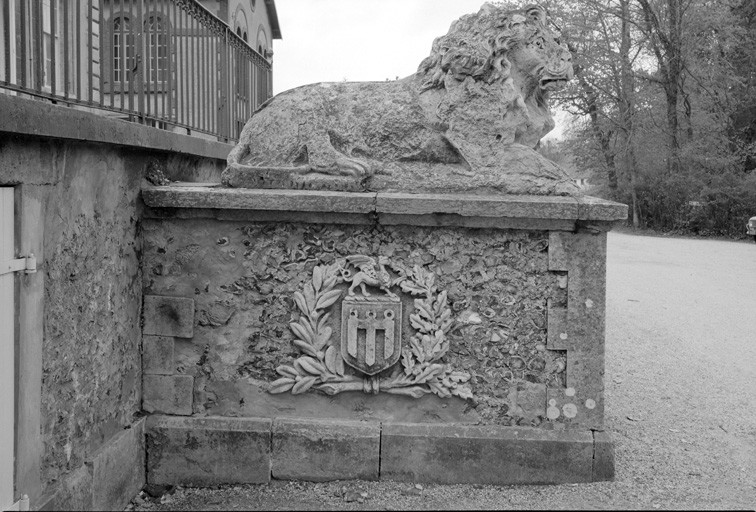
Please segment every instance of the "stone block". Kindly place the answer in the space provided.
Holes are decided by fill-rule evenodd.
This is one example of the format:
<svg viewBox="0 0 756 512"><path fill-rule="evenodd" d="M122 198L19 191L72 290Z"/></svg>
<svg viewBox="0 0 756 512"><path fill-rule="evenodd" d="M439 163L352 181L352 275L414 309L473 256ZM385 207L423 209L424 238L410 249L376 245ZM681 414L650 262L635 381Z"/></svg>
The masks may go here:
<svg viewBox="0 0 756 512"><path fill-rule="evenodd" d="M272 420L252 418L187 418L163 416L148 417L146 438L147 450L147 479L149 484L164 485L184 485L205 486L241 483L266 483L270 480L271 466L270 453Z"/></svg>
<svg viewBox="0 0 756 512"><path fill-rule="evenodd" d="M613 481L615 476L614 444L608 432L602 431L594 431L594 446L593 469L593 473L592 477L593 481Z"/></svg>
<svg viewBox="0 0 756 512"><path fill-rule="evenodd" d="M550 350L567 350L570 345L569 332L570 330L567 321L567 308L554 307L549 299L547 314L547 348Z"/></svg>
<svg viewBox="0 0 756 512"><path fill-rule="evenodd" d="M57 487L52 493L41 496L38 502L33 504L36 510L43 511L60 511L93 510L92 476L91 467L85 464L70 472L61 479Z"/></svg>
<svg viewBox="0 0 756 512"><path fill-rule="evenodd" d="M132 498L141 490L145 483L145 459L144 430L145 420L141 419L109 439L81 466L62 477L53 491L41 497L35 504L36 510L123 510Z"/></svg>
<svg viewBox="0 0 756 512"><path fill-rule="evenodd" d="M145 421L143 417L129 428L120 432L95 453L91 460L92 472L92 510L122 510L141 489L145 483L145 462L144 429Z"/></svg>
<svg viewBox="0 0 756 512"><path fill-rule="evenodd" d="M566 243L565 238L569 235L556 231L551 231L549 234L549 242L548 255L549 259L548 268L552 271L568 271L568 260L565 247Z"/></svg>
<svg viewBox="0 0 756 512"><path fill-rule="evenodd" d="M350 479L374 480L379 477L381 424L356 421L287 419L279 419L274 422L272 433L272 477L278 479L320 481Z"/></svg>
<svg viewBox="0 0 756 512"><path fill-rule="evenodd" d="M143 373L147 375L171 375L175 372L174 355L174 338L166 336L155 336L143 335L142 361Z"/></svg>
<svg viewBox="0 0 756 512"><path fill-rule="evenodd" d="M587 482L592 481L593 437L590 431L551 431L536 429L511 427L384 423L381 444L381 479L417 482L429 482L442 484L469 483L500 485L527 484L553 484Z"/></svg>
<svg viewBox="0 0 756 512"><path fill-rule="evenodd" d="M144 321L143 335L172 336L184 338L193 338L194 314L194 300L190 298L161 296L155 295L144 295L143 317Z"/></svg>
<svg viewBox="0 0 756 512"><path fill-rule="evenodd" d="M191 415L193 403L193 377L186 375L143 375L143 400L142 407L146 412L182 415Z"/></svg>

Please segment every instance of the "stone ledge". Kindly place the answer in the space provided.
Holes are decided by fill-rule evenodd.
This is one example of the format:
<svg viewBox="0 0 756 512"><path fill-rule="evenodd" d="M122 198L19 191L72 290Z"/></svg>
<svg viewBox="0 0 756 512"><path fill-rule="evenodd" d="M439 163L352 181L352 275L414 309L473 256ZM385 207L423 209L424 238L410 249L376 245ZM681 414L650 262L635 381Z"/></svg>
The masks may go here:
<svg viewBox="0 0 756 512"><path fill-rule="evenodd" d="M466 217L471 216L506 218L561 219L578 219L578 204L575 198L564 196L528 196L506 195L501 196L464 194L419 194L397 193L377 193L376 209L378 213L406 214L419 215L441 213L455 213Z"/></svg>
<svg viewBox="0 0 756 512"><path fill-rule="evenodd" d="M498 485L579 483L612 479L614 473L613 446L608 436L590 431L546 430L533 428L462 425L458 424L376 423L343 420L231 418L221 417L177 417L156 415L147 418L148 482L158 484L215 485L248 482L267 482L271 477L297 480L374 479L444 483L474 483Z"/></svg>
<svg viewBox="0 0 756 512"><path fill-rule="evenodd" d="M496 485L580 483L592 481L593 439L591 432L551 431L537 429L488 426L402 424L384 424L381 445L381 479L417 482L430 482L442 484L471 483Z"/></svg>
<svg viewBox="0 0 756 512"><path fill-rule="evenodd" d="M146 205L153 208L205 209L343 213L356 214L384 214L408 216L425 216L437 214L450 214L467 217L549 220L613 221L624 220L628 214L626 205L592 197L491 195L451 194L366 193L276 189L241 189L174 184L167 186L145 186L142 190L142 197Z"/></svg>
<svg viewBox="0 0 756 512"><path fill-rule="evenodd" d="M316 212L351 213L368 213L374 211L375 195L366 193L273 189L246 189L175 186L142 187L142 196L145 204L152 207L192 208L237 209Z"/></svg>
<svg viewBox="0 0 756 512"><path fill-rule="evenodd" d="M225 161L234 145L172 132L127 121L114 119L68 107L59 106L43 101L23 98L0 93L0 131L3 132L42 137L75 140L92 143L102 143L134 148L180 153Z"/></svg>

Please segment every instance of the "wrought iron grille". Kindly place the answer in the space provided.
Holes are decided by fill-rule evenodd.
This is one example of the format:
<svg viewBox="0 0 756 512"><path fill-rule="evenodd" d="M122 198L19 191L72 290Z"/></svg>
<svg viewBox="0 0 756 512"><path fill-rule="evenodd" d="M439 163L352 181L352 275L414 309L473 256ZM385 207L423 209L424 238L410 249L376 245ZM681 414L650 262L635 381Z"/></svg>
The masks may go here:
<svg viewBox="0 0 756 512"><path fill-rule="evenodd" d="M85 106L107 115L167 129L177 128L214 136L223 141L235 141L251 113L272 95L272 74L270 62L251 47L227 25L195 0L2 0L0 9L0 88L54 101L58 103Z"/></svg>

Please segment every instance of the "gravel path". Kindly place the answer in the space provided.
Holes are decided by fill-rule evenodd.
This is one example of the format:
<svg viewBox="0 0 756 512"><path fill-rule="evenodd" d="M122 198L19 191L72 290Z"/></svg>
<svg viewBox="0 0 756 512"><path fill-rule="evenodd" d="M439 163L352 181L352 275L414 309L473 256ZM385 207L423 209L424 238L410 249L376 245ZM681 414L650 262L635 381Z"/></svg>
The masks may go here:
<svg viewBox="0 0 756 512"><path fill-rule="evenodd" d="M484 486L414 486L404 483L355 481L322 483L288 482L209 489L180 489L155 501L142 495L135 500L136 510L185 510L464 509L751 509L756 508L756 244L733 242L647 237L610 232L607 289L606 426L616 443L617 481L578 485L498 487Z"/></svg>

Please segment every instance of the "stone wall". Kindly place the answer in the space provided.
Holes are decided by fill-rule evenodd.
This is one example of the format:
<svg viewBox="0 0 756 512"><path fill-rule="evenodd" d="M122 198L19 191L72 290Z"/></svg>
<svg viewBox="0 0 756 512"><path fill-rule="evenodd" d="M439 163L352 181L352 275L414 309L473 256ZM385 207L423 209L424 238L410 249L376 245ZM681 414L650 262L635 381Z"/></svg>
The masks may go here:
<svg viewBox="0 0 756 512"><path fill-rule="evenodd" d="M46 496L57 495L54 506L78 508L121 506L122 495L115 502L92 495L93 488L105 489L108 484L91 480L98 477L119 484L101 462L121 457L120 472L131 464L144 481L144 472L132 443L142 443L140 436L123 437L124 428L135 428L141 408L141 227L140 184L149 164L173 178L207 179L220 174L221 162L213 158L164 151L183 137L148 128L42 103L0 95L0 104L7 108L0 123L0 186L13 186L16 200L17 254L36 254L38 273L18 276L18 357L16 469L16 493L29 495L35 509ZM74 139L77 133L91 133L97 142ZM162 151L138 147L157 140ZM120 492L134 493L133 484ZM140 479L129 474L132 484Z"/></svg>
<svg viewBox="0 0 756 512"><path fill-rule="evenodd" d="M41 440L44 447L40 478L43 488L80 466L109 438L134 421L134 415L140 408L139 318L141 305L138 227L138 191L145 158L134 154L124 154L111 148L65 142L13 138L5 140L0 151L0 183L20 183L20 203L35 201L39 206L38 224L33 228L41 241L42 251L37 253L38 275L32 276L44 281L41 359Z"/></svg>

